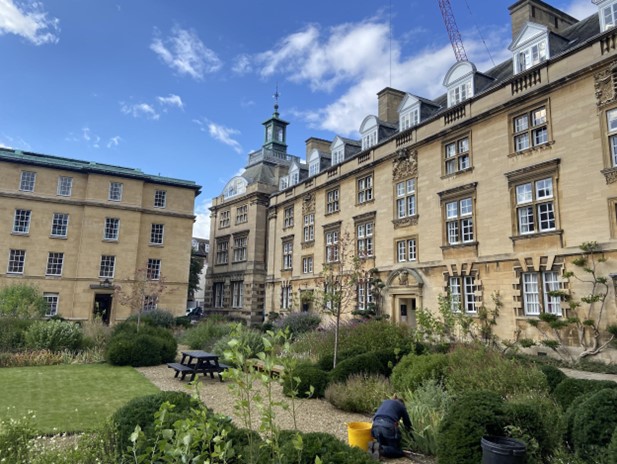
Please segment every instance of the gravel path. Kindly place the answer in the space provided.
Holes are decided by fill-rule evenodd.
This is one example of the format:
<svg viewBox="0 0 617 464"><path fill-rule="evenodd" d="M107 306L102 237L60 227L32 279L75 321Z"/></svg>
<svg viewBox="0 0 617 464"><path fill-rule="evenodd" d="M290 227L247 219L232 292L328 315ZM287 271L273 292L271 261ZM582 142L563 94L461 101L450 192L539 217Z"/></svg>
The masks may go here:
<svg viewBox="0 0 617 464"><path fill-rule="evenodd" d="M370 421L370 417L365 415L349 413L339 410L323 399L297 399L296 404L296 420L299 430L306 432L327 432L334 435L342 441L347 441L347 422L355 422ZM238 426L244 426L234 410L235 399L228 388L228 382L220 382L216 376L214 378L199 376L198 388L200 397L205 404L216 412L229 416ZM182 381L178 378L174 378L174 371L163 365L161 366L136 368L148 379L161 390L172 390L192 392L187 380ZM293 429L293 418L290 412L277 408L277 424L284 429ZM414 460L404 458L386 461L394 464L403 463L429 464L433 462L425 458ZM280 387L276 385L274 391L274 400L289 399L283 395Z"/></svg>

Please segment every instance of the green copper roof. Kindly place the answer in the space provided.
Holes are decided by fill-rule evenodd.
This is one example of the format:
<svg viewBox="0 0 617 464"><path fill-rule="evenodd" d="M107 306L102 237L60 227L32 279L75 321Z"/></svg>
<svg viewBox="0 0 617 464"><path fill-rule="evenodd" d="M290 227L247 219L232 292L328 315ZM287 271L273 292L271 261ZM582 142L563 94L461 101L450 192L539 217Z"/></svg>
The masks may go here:
<svg viewBox="0 0 617 464"><path fill-rule="evenodd" d="M178 179L148 174L143 173L140 169L130 168L106 164L40 154L10 149L0 148L0 160L12 162L67 170L88 173L94 173L142 180L146 182L163 184L193 189L199 193L201 187L192 181Z"/></svg>

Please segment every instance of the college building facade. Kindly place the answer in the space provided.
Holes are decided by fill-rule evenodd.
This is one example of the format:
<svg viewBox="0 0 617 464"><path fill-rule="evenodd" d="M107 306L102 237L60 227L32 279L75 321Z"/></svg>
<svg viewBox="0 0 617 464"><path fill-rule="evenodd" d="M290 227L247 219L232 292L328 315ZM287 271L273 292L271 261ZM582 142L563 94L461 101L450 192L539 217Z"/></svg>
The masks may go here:
<svg viewBox="0 0 617 464"><path fill-rule="evenodd" d="M149 280L165 280L166 290L160 295L144 295L143 309L163 308L183 316L186 305L195 195L199 194L200 187L192 182L145 174L141 170L0 148L0 214L4 219L0 223L0 287L23 283L35 286L41 291L48 305L47 316L60 316L68 320L84 321L99 315L106 324L127 319L132 309L120 303L116 291L119 287L129 293L137 274Z"/></svg>
<svg viewBox="0 0 617 464"><path fill-rule="evenodd" d="M229 309L256 318L273 311L317 310L309 295L320 291L320 275L324 264L336 264L343 237L350 237L365 269L374 269L384 286L379 295L379 309L396 322L415 325L418 308L437 311L440 295L449 294L457 309L475 317L482 306L492 306L491 296L498 293L503 306L493 332L502 339L537 338L539 333L527 322L547 312L563 319L573 315L560 298L549 292L562 290L579 299L590 289L566 278L569 271L579 272L572 262L581 255L580 244L592 241L599 243L604 260L597 269L602 275L611 276L602 327L617 321L614 279L617 268L617 48L617 0L596 0L598 13L580 21L540 0L520 0L509 7L512 21L511 59L482 73L469 61L455 62L444 77L444 95L433 100L388 87L378 93L378 114L366 116L359 129L360 141L337 136L332 141L308 139L306 161L287 155L259 199L248 190L231 198L221 195L213 204L210 306ZM247 262L237 260L234 224L223 230L221 216L235 219L239 205L246 205L260 235L246 250ZM375 295L360 282L354 309L362 311L374 303ZM228 252L227 281L219 277L216 254ZM243 278L243 273L261 266L259 282ZM216 300L218 282L222 299ZM249 183L256 191L262 183Z"/></svg>

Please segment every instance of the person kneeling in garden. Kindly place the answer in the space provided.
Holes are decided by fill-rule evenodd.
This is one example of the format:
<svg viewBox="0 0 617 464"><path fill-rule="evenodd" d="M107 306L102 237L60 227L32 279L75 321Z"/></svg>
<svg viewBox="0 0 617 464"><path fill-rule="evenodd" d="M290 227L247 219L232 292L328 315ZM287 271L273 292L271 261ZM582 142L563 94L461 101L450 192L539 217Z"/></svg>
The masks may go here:
<svg viewBox="0 0 617 464"><path fill-rule="evenodd" d="M403 426L410 430L411 422L403 400L394 395L392 399L388 399L383 401L373 417L371 433L373 437L376 441L370 443L369 450L374 457L398 458L409 455L401 449L401 442L400 421L402 420Z"/></svg>

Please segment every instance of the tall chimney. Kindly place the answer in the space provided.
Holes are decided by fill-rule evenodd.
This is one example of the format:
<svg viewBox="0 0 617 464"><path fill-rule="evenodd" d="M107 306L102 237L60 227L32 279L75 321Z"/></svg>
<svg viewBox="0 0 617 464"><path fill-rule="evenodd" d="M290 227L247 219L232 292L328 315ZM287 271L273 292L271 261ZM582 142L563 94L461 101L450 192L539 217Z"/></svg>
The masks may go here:
<svg viewBox="0 0 617 464"><path fill-rule="evenodd" d="M399 120L398 107L406 94L404 92L388 87L385 88L377 94L378 98L378 118L381 120L392 123L397 124Z"/></svg>
<svg viewBox="0 0 617 464"><path fill-rule="evenodd" d="M578 23L577 19L554 7L540 0L520 0L509 7L512 27L512 40L516 38L527 22L531 22L545 26L552 32L559 34L564 29L573 24Z"/></svg>
<svg viewBox="0 0 617 464"><path fill-rule="evenodd" d="M330 152L330 147L332 142L327 140L314 137L310 137L305 141L306 147L306 155L307 159L311 152L315 149L321 152Z"/></svg>

